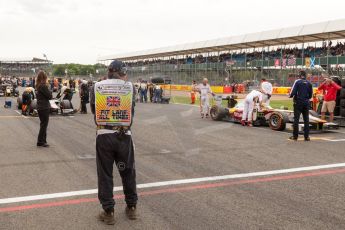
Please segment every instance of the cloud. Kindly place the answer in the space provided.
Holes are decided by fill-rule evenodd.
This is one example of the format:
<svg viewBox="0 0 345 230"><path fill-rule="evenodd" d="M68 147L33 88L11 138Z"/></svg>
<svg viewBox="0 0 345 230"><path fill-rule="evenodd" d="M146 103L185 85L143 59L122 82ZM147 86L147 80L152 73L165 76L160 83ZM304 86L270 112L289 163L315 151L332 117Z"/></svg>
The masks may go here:
<svg viewBox="0 0 345 230"><path fill-rule="evenodd" d="M18 10L21 10L22 13L26 13L32 15L50 14L58 12L64 5L62 1L60 0L48 1L50 0L41 0L37 1L27 0L13 0L13 1L17 7Z"/></svg>
<svg viewBox="0 0 345 230"><path fill-rule="evenodd" d="M324 6L319 4L311 4L307 1L292 0L284 5L281 1L271 0L266 0L264 5L262 1L252 0L242 1L214 0L128 0L124 1L112 0L0 0L1 56L6 57L15 57L38 56L45 53L57 63L71 62L90 63L95 63L98 55L106 55L179 44L189 42L193 42L235 35L316 22L344 17L345 0L336 1L331 11L324 11ZM296 5L300 10L307 9L311 14L297 14L292 17L286 17L296 10Z"/></svg>

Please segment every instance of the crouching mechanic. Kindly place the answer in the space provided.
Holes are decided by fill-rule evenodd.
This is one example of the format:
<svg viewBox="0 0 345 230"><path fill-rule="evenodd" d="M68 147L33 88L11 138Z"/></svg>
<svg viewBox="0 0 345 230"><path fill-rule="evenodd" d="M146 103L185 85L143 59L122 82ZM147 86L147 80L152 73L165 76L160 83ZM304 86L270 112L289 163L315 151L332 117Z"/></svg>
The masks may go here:
<svg viewBox="0 0 345 230"><path fill-rule="evenodd" d="M260 107L262 107L263 95L263 93L259 91L255 90L252 90L246 97L244 101L244 106L241 123L243 127L244 126L245 126L247 121L247 125L250 126L252 126L253 114L255 104L258 103L260 104Z"/></svg>
<svg viewBox="0 0 345 230"><path fill-rule="evenodd" d="M35 98L35 92L34 88L30 87L27 87L23 93L22 96L22 115L27 116L27 115L28 110L30 114L30 108L32 100L36 99Z"/></svg>
<svg viewBox="0 0 345 230"><path fill-rule="evenodd" d="M97 127L96 150L96 155L98 182L98 197L104 211L99 214L98 219L112 226L115 222L114 215L114 210L115 202L113 196L113 166L115 162L121 177L127 206L125 211L128 218L133 219L137 218L136 206L137 202L136 176L134 154L134 149L130 130L134 114L135 98L134 87L132 83L127 81L126 73L127 69L123 62L115 60L108 66L108 79L96 83L91 93L91 109L94 116Z"/></svg>

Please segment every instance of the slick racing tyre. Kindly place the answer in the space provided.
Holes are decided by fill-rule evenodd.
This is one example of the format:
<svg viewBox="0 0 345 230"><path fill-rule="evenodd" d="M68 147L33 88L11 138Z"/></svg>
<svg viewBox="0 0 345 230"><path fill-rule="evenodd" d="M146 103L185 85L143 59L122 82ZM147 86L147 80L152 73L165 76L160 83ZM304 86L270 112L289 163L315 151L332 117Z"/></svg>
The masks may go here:
<svg viewBox="0 0 345 230"><path fill-rule="evenodd" d="M61 103L61 109L71 109L72 107L71 102L68 100L63 100Z"/></svg>
<svg viewBox="0 0 345 230"><path fill-rule="evenodd" d="M285 130L286 126L286 117L281 113L275 112L273 113L272 113L268 121L269 125L269 126L272 130L279 131Z"/></svg>
<svg viewBox="0 0 345 230"><path fill-rule="evenodd" d="M319 114L313 110L309 110L309 114L313 116L314 117L319 118Z"/></svg>
<svg viewBox="0 0 345 230"><path fill-rule="evenodd" d="M210 115L212 119L212 120L216 121L220 121L224 118L226 117L227 112L224 108L214 105L210 110Z"/></svg>

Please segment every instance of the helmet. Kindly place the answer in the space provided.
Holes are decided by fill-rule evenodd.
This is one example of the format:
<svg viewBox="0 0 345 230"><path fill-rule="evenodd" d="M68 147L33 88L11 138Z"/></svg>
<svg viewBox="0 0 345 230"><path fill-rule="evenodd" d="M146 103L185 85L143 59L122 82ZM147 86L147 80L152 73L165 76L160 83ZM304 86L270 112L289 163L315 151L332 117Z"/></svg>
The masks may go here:
<svg viewBox="0 0 345 230"><path fill-rule="evenodd" d="M113 60L115 61L112 61L108 67L109 74L110 73L117 73L121 76L123 76L127 74L127 68L124 62L117 60Z"/></svg>

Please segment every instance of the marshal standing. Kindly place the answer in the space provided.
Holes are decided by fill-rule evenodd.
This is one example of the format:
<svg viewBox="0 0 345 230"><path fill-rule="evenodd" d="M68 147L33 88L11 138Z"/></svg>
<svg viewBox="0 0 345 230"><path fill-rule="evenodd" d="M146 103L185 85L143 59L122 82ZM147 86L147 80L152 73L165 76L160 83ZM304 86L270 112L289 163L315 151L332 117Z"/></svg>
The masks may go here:
<svg viewBox="0 0 345 230"><path fill-rule="evenodd" d="M98 180L98 197L103 209L98 218L107 224L111 225L115 224L114 211L115 202L113 196L113 167L115 163L122 179L123 189L127 206L125 211L129 219L137 219L136 207L137 201L136 176L134 156L134 148L130 129L133 120L135 101L134 88L131 82L127 82L127 68L123 62L114 60L108 67L108 79L96 83L91 93L91 109L94 116L97 127L96 150L96 156Z"/></svg>

